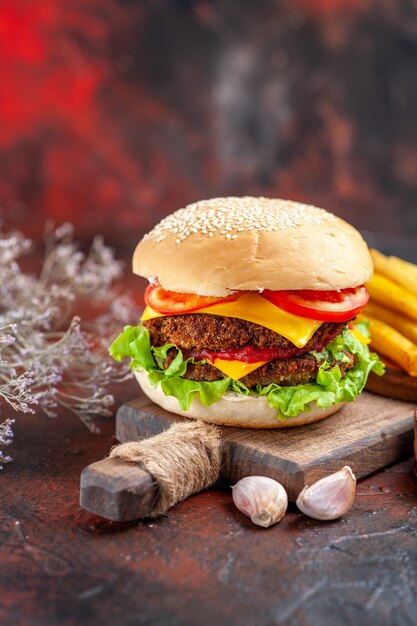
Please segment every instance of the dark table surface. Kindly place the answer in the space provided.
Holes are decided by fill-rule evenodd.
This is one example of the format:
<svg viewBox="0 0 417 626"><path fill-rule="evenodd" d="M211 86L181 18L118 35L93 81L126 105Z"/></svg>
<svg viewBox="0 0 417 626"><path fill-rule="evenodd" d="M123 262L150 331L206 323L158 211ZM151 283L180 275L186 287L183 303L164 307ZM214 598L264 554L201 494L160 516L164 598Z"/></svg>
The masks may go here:
<svg viewBox="0 0 417 626"><path fill-rule="evenodd" d="M126 524L111 523L79 509L79 473L84 466L105 456L114 441L114 421L101 419L99 435L90 434L76 418L63 414L52 420L41 415L19 417L14 446L14 461L1 474L1 580L0 623L5 626L90 625L234 625L238 626L293 624L328 626L353 624L409 626L417 623L417 483L411 458L359 482L354 506L345 519L324 524L304 517L292 505L281 523L267 530L255 527L233 506L229 486L222 485L199 494L172 509L165 518ZM119 393L118 402L134 397L136 388L132 381Z"/></svg>

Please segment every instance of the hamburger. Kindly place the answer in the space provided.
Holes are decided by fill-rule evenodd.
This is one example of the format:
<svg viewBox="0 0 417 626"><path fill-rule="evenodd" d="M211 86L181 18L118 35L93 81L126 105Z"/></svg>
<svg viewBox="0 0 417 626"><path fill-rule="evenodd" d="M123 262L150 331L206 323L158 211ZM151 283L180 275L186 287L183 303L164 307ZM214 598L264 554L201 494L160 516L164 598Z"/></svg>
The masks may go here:
<svg viewBox="0 0 417 626"><path fill-rule="evenodd" d="M365 324L353 324L355 317L367 304L368 296L364 283L372 276L373 265L366 243L356 229L331 213L316 207L286 200L250 197L227 197L198 201L167 216L138 242L133 257L133 272L149 280L145 295L146 306L139 326L127 326L109 348L114 359L131 358L131 367L144 393L157 404L167 410L181 415L223 425L262 428L303 425L326 417L360 394L371 371L382 375L383 367L377 355L368 351L369 334Z"/></svg>

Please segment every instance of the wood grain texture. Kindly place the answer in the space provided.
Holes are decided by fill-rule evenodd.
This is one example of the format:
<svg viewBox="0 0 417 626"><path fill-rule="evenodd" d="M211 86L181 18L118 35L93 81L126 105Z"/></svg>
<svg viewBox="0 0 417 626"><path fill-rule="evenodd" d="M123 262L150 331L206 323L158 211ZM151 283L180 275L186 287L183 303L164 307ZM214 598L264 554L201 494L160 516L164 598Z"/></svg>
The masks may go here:
<svg viewBox="0 0 417 626"><path fill-rule="evenodd" d="M387 365L386 371L383 377L378 376L372 373L369 376L366 387L369 390L380 395L405 401L417 403L417 377L411 377L405 372L397 368L392 368Z"/></svg>
<svg viewBox="0 0 417 626"><path fill-rule="evenodd" d="M221 478L234 482L247 475L267 475L280 481L287 490L290 500L295 500L302 488L347 464L351 466L357 478L363 477L412 453L414 405L385 398L365 392L356 402L347 405L336 414L320 422L305 426L282 430L258 430L222 427L223 438ZM184 418L166 412L142 395L138 398L121 406L116 417L116 437L122 442L151 436L168 427L173 422Z"/></svg>
<svg viewBox="0 0 417 626"><path fill-rule="evenodd" d="M116 458L107 458L87 466L81 473L80 488L80 506L89 512L97 514L113 521L129 521L145 517L152 509L158 494L157 486L151 475L136 465L126 463Z"/></svg>
<svg viewBox="0 0 417 626"><path fill-rule="evenodd" d="M160 519L120 524L100 518L78 507L80 469L107 454L114 443L114 421L98 417L99 435L88 433L81 421L68 418L68 413L60 406L58 418L51 420L41 415L21 414L15 425L15 444L11 451L14 460L1 473L0 520L3 601L0 611L1 626L130 626L134 625L169 626L415 626L416 620L417 575L416 508L417 480L412 471L414 462L411 458L359 481L352 511L342 520L326 523L307 518L291 502L282 522L266 530L256 526L233 505L230 488L225 482L185 500ZM137 396L137 384L132 380L118 387L118 403Z"/></svg>
<svg viewBox="0 0 417 626"><path fill-rule="evenodd" d="M414 428L414 455L416 463L415 462L414 468L414 472L417 477L417 408L415 413Z"/></svg>

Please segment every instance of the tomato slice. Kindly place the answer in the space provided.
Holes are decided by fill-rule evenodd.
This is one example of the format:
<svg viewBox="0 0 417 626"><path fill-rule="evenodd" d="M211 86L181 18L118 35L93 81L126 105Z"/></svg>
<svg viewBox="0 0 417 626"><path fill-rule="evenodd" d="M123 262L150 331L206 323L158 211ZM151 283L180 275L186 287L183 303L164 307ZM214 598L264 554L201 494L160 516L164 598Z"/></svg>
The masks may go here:
<svg viewBox="0 0 417 626"><path fill-rule="evenodd" d="M193 294L180 293L171 291L164 290L160 285L149 285L146 290L144 298L146 304L156 311L162 314L176 314L189 313L222 302L227 302L236 300L242 293L238 292L224 298L204 296Z"/></svg>
<svg viewBox="0 0 417 626"><path fill-rule="evenodd" d="M261 295L276 306L288 312L305 318L323 321L331 321L340 322L347 321L355 316L358 312L364 308L369 299L369 294L364 286L332 291L301 290L287 291L277 291L267 290L263 291Z"/></svg>

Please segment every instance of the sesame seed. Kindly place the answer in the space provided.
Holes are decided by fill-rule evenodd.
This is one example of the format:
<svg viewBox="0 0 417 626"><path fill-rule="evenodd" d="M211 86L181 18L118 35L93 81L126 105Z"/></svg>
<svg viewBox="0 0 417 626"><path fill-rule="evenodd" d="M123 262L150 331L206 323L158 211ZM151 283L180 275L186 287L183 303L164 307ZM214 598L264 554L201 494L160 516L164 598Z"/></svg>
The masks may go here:
<svg viewBox="0 0 417 626"><path fill-rule="evenodd" d="M313 206L285 200L266 198L248 197L229 197L204 200L191 204L166 217L149 232L145 237L160 241L166 238L169 233L175 233L177 245L191 236L205 236L212 237L217 233L224 236L228 240L237 238L239 233L247 231L270 232L291 229L307 224L320 224L324 222L333 222L337 219L333 214Z"/></svg>

